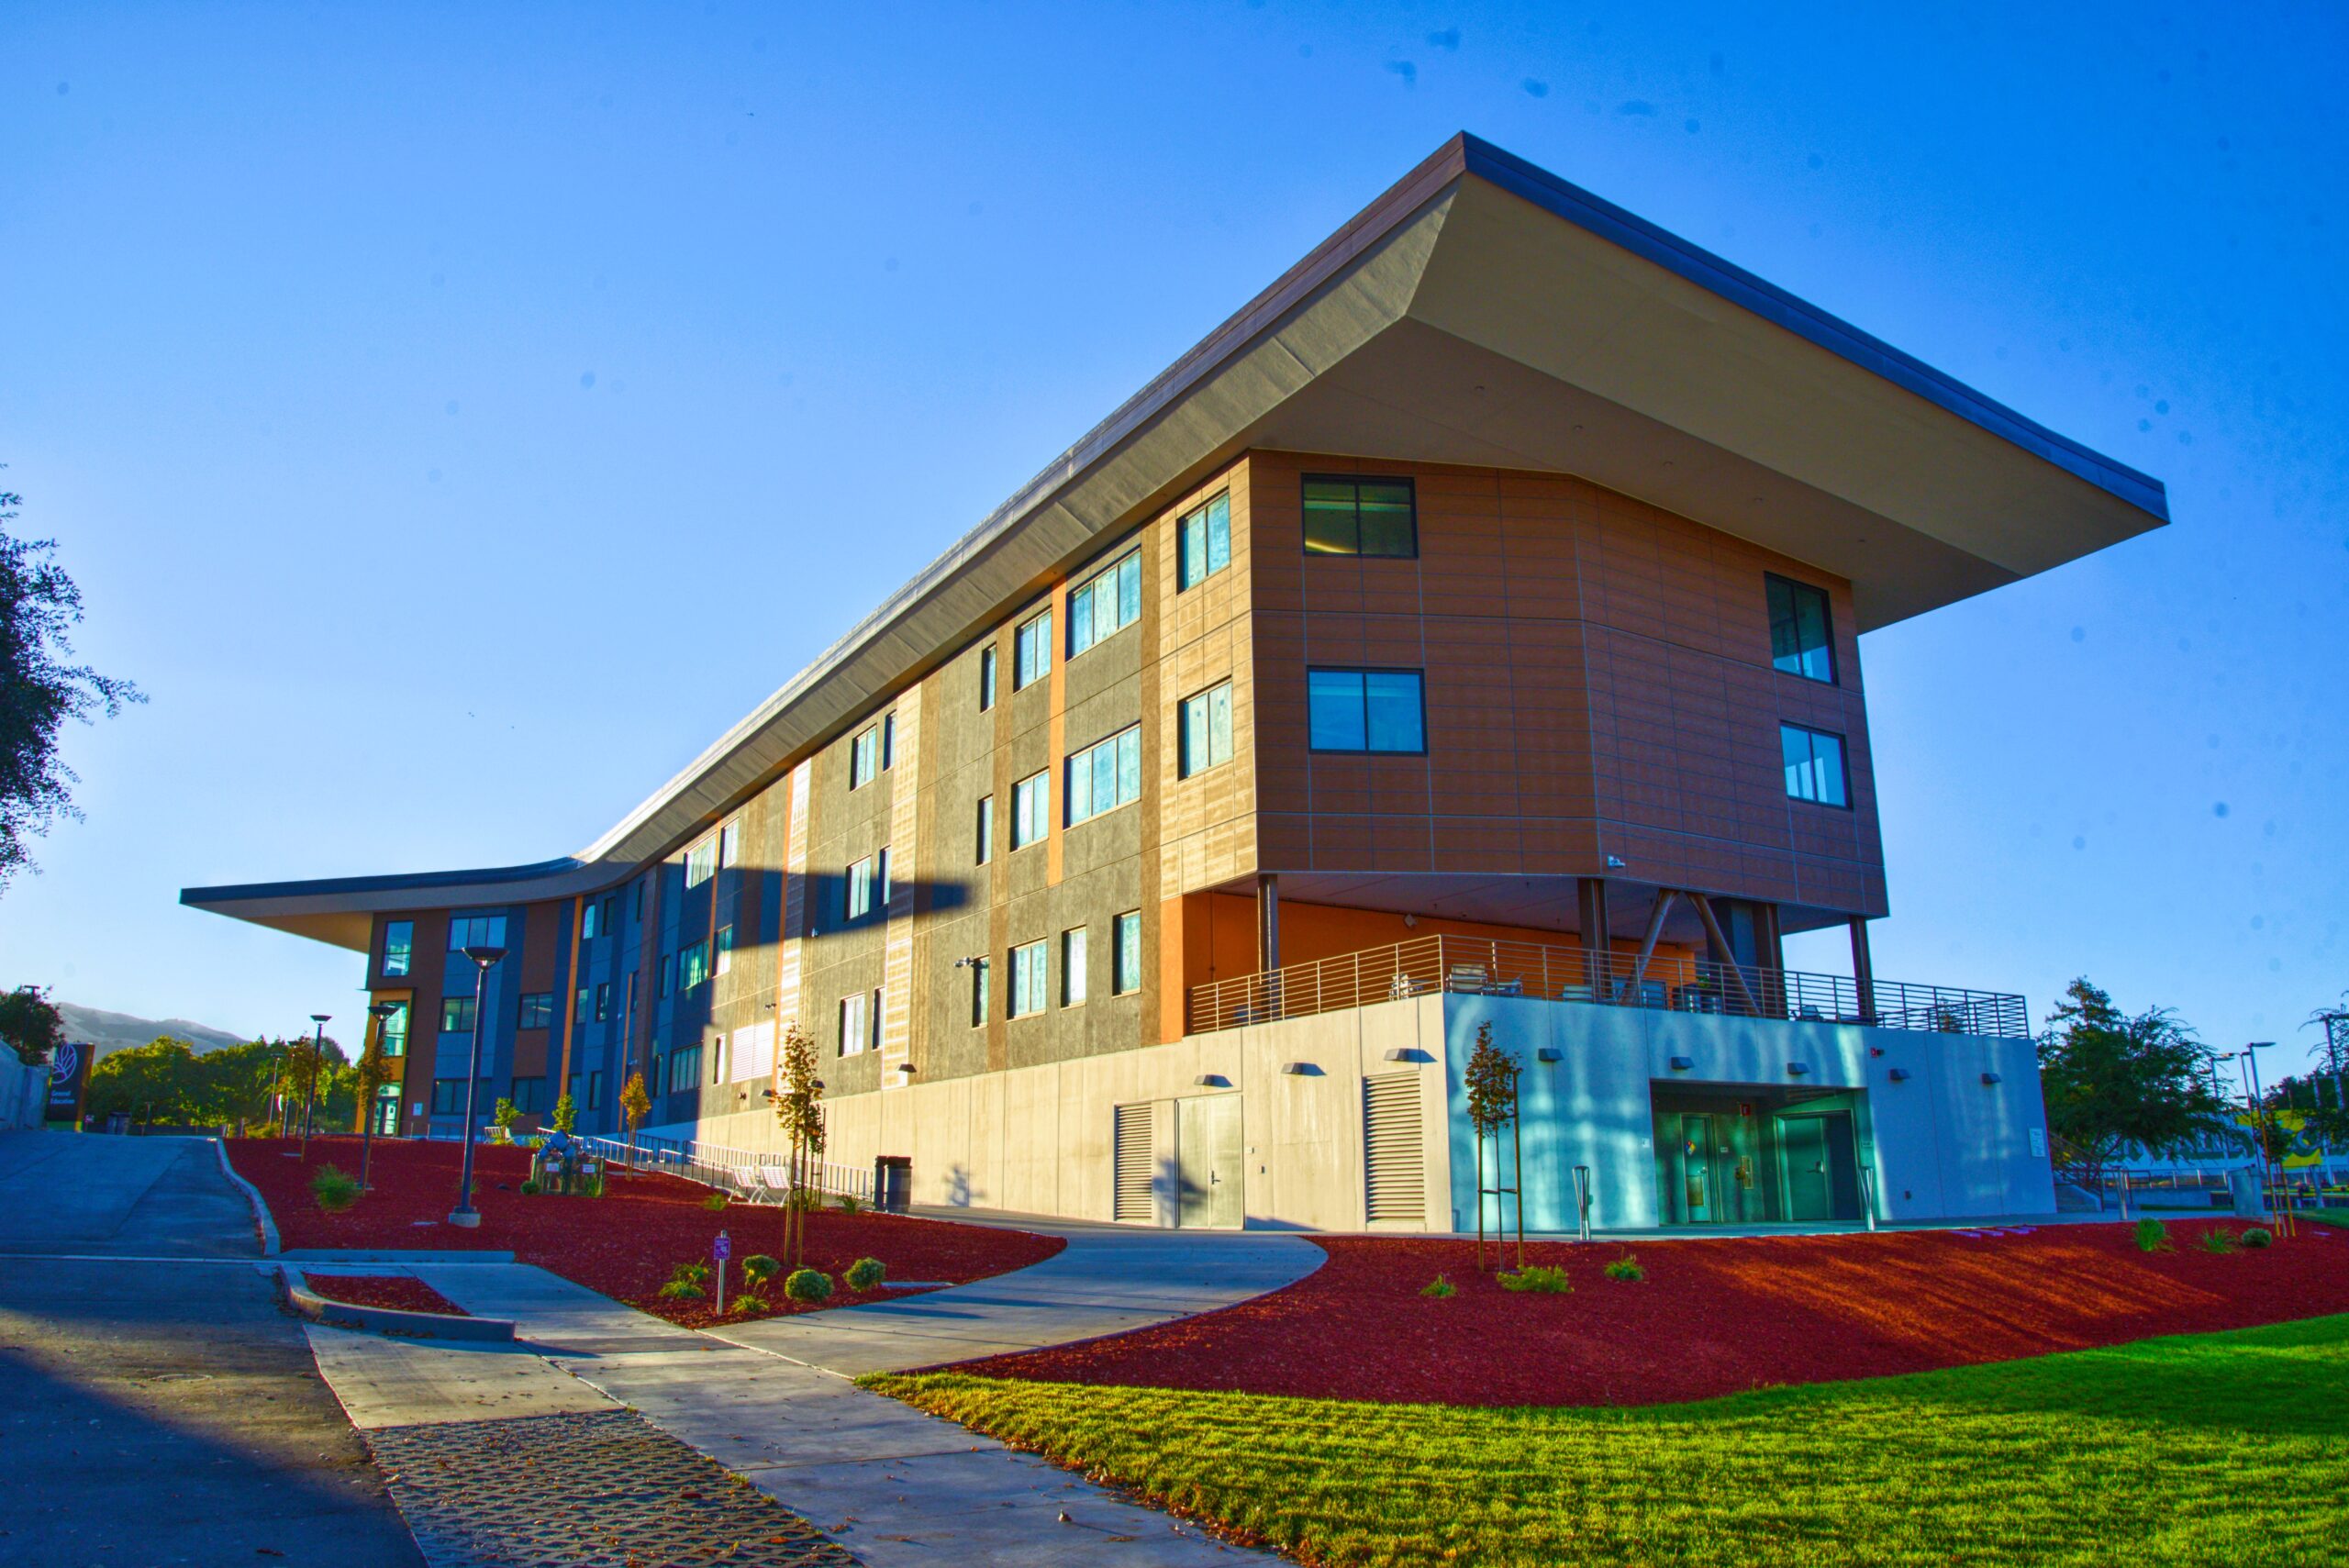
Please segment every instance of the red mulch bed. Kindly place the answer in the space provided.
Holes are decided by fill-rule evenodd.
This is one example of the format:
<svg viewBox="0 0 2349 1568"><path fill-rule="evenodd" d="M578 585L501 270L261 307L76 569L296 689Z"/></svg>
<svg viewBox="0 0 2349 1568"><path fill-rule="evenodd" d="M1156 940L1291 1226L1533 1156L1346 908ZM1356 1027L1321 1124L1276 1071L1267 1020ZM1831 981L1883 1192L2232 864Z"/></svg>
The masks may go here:
<svg viewBox="0 0 2349 1568"><path fill-rule="evenodd" d="M456 1316L470 1315L423 1281L402 1275L345 1275L305 1273L303 1276L309 1291L326 1299L349 1305Z"/></svg>
<svg viewBox="0 0 2349 1568"><path fill-rule="evenodd" d="M665 1174L616 1173L600 1199L520 1194L529 1168L527 1150L491 1145L475 1147L477 1229L458 1229L444 1223L456 1194L461 1151L455 1144L399 1140L374 1141L371 1192L340 1215L320 1211L307 1190L314 1172L328 1162L355 1176L361 1166L357 1138L312 1138L307 1162L293 1157L299 1141L249 1138L226 1144L233 1164L264 1195L284 1247L511 1251L518 1258L683 1326L707 1327L718 1321L708 1302L664 1300L655 1294L679 1262L710 1260L713 1239L723 1229L732 1241L728 1321L743 1320L731 1307L740 1284L740 1261L756 1252L782 1256L782 1209L736 1204L716 1213L702 1207L711 1189ZM1063 1240L1016 1230L897 1216L823 1212L808 1217L807 1262L833 1276L837 1289L826 1307L906 1295L885 1287L861 1296L839 1283L842 1270L862 1256L878 1258L892 1279L962 1284L1038 1262L1063 1249ZM783 1296L778 1284L769 1295L773 1314L809 1309Z"/></svg>
<svg viewBox="0 0 2349 1568"><path fill-rule="evenodd" d="M1528 1245L1528 1262L1565 1266L1573 1292L1555 1296L1508 1293L1475 1270L1472 1241L1317 1237L1330 1262L1290 1287L1215 1313L1082 1344L963 1363L957 1372L1050 1381L1475 1406L1644 1405L1720 1396L1751 1388L1906 1373L2349 1311L2349 1233L2311 1225L2266 1250L2206 1254L2195 1240L2224 1221L2170 1220L2175 1251L2143 1254L2125 1225L2073 1225L1970 1235L1944 1231L1655 1242ZM1606 1279L1603 1263L1633 1253L1648 1276L1638 1284ZM1447 1300L1417 1294L1442 1271L1459 1289Z"/></svg>

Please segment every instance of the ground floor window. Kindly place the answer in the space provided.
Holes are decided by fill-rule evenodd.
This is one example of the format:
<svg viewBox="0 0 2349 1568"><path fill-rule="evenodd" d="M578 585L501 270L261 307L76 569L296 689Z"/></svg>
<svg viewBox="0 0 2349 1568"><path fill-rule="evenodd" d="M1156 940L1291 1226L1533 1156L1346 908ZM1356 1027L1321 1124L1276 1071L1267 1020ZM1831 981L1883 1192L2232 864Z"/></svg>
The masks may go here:
<svg viewBox="0 0 2349 1568"><path fill-rule="evenodd" d="M1863 1091L1809 1091L1742 1086L1659 1085L1652 1092L1660 1216L1665 1225L1705 1226L1860 1219L1865 1200L1858 1132Z"/></svg>

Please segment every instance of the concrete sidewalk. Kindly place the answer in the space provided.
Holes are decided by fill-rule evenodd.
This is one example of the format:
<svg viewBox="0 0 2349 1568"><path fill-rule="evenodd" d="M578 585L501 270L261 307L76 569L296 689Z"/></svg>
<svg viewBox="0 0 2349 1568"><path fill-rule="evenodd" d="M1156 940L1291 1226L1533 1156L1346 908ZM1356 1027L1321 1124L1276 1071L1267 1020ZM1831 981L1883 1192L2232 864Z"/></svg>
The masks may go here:
<svg viewBox="0 0 2349 1568"><path fill-rule="evenodd" d="M322 1327L309 1329L322 1371L362 1429L628 1409L809 1520L872 1568L940 1564L1085 1564L1163 1568L1277 1560L1218 1543L1187 1523L1120 1498L1041 1461L852 1385L847 1376L1071 1341L1210 1309L1284 1284L1319 1265L1320 1250L1290 1236L1193 1239L1165 1232L1070 1230L1070 1247L1047 1262L994 1279L907 1299L731 1328L721 1336L681 1329L534 1268L510 1264L423 1264L408 1270L470 1311L515 1319L524 1347L503 1351L386 1341Z"/></svg>

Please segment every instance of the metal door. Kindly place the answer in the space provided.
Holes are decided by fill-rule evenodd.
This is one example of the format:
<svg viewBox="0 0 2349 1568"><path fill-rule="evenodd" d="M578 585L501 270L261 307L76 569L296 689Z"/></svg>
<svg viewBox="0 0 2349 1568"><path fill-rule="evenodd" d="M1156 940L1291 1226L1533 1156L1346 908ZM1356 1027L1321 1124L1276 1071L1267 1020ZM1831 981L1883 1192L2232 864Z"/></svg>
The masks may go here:
<svg viewBox="0 0 2349 1568"><path fill-rule="evenodd" d="M1825 1117L1815 1116L1785 1116L1778 1118L1779 1146L1788 1220L1817 1221L1835 1218L1834 1191Z"/></svg>
<svg viewBox="0 0 2349 1568"><path fill-rule="evenodd" d="M1223 1095L1178 1100L1178 1167L1181 1184L1178 1224L1185 1228L1240 1229L1242 1221L1241 1141L1241 1095Z"/></svg>
<svg viewBox="0 0 2349 1568"><path fill-rule="evenodd" d="M1712 1115L1689 1113L1681 1116L1680 1158L1681 1204L1687 1224L1714 1224L1721 1219L1721 1198L1714 1170L1715 1136Z"/></svg>

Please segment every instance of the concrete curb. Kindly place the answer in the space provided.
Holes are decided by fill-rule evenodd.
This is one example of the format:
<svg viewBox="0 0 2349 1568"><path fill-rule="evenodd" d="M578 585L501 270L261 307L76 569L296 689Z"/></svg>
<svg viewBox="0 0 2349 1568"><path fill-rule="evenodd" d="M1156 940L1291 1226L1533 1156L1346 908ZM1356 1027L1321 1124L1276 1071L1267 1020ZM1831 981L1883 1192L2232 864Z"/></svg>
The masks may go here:
<svg viewBox="0 0 2349 1568"><path fill-rule="evenodd" d="M516 1325L510 1320L360 1306L328 1300L295 1283L294 1271L279 1269L280 1284L295 1312L324 1325L399 1336L480 1342L512 1342Z"/></svg>
<svg viewBox="0 0 2349 1568"><path fill-rule="evenodd" d="M280 1236L268 1207L258 1188L236 1171L228 1155L225 1139L214 1138L212 1141L223 1171L230 1182L243 1192L251 1206L263 1241L263 1256L275 1256L281 1252Z"/></svg>
<svg viewBox="0 0 2349 1568"><path fill-rule="evenodd" d="M403 1266L449 1266L473 1264L510 1264L517 1261L512 1251L477 1251L425 1250L304 1248L286 1250L275 1254L281 1262L329 1265L380 1264Z"/></svg>

